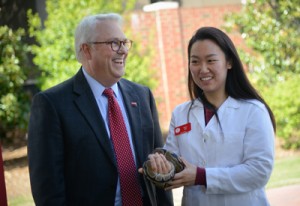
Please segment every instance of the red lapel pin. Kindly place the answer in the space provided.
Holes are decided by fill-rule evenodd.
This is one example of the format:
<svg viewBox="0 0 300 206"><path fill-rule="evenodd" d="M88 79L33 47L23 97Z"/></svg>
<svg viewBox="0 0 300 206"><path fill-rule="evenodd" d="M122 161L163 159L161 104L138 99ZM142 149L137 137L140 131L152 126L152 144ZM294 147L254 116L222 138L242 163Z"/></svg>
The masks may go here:
<svg viewBox="0 0 300 206"><path fill-rule="evenodd" d="M131 102L131 106L136 107L137 107L137 102Z"/></svg>

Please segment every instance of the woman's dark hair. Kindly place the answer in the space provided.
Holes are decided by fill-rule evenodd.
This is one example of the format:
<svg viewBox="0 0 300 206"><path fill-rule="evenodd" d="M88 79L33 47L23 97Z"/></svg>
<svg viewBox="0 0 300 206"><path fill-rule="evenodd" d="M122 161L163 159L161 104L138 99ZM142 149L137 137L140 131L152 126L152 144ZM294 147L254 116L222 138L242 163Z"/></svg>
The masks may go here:
<svg viewBox="0 0 300 206"><path fill-rule="evenodd" d="M208 39L216 43L220 48L224 52L226 60L231 62L232 68L228 70L225 86L225 89L228 95L236 99L241 99L245 100L250 99L256 99L263 103L266 107L268 111L273 125L274 131L276 131L276 126L275 119L273 113L268 105L251 84L247 77L241 61L234 45L230 38L222 31L216 28L212 27L202 27L196 31L190 40L188 46L188 65L190 65L191 48L196 41ZM203 93L203 90L197 86L193 80L191 73L189 68L188 75L188 88L190 97L192 101L198 98L203 102L204 106L213 110L217 116L217 108L208 101Z"/></svg>

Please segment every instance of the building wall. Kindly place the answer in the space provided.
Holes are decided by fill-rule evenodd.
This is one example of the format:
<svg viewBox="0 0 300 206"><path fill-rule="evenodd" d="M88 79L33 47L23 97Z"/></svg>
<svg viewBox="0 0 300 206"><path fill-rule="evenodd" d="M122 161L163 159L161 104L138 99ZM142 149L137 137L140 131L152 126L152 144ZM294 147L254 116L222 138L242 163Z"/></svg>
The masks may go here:
<svg viewBox="0 0 300 206"><path fill-rule="evenodd" d="M161 126L164 132L168 130L171 114L175 106L189 99L187 84L188 65L187 64L187 49L188 41L196 30L203 26L213 26L221 29L224 22L223 18L226 13L231 12L239 12L241 8L241 4L230 4L226 5L201 7L182 7L175 9L168 9L149 12L135 11L132 15L133 22L132 24L134 33L141 35L145 45L150 44L155 49L155 54L152 60L152 68L156 70L159 83L157 88L153 92L157 102ZM244 45L240 33L231 33L229 35L237 46L238 47ZM153 39L148 37L152 35Z"/></svg>
<svg viewBox="0 0 300 206"><path fill-rule="evenodd" d="M241 4L242 0L137 0L135 9L139 9L142 10L143 6L153 3L160 2L178 2L181 8L182 7L196 7L211 6L230 5L230 4L234 5Z"/></svg>
<svg viewBox="0 0 300 206"><path fill-rule="evenodd" d="M191 7L208 6L212 6L229 5L236 5L241 3L241 0L182 0L182 7Z"/></svg>
<svg viewBox="0 0 300 206"><path fill-rule="evenodd" d="M146 46L151 45L154 49L154 56L152 60L152 67L156 72L159 83L157 88L153 92L155 96L157 103L161 125L164 131L168 130L172 110L179 104L189 99L187 87L187 53L186 51L188 42L195 30L202 26L213 26L221 28L224 23L223 16L229 12L239 12L242 5L239 0L174 0L170 2L179 2L180 7L176 9L170 9L148 12L143 12L143 7L151 2L150 0L137 0L136 9L131 18L132 30L142 38L142 44ZM13 1L7 5L8 10L16 7L22 10L13 13L19 13L12 18L13 15L0 18L0 25L7 24L14 28L24 24L25 8L31 8L39 13L43 20L47 15L45 9L45 0L34 0L31 4L17 1ZM242 39L238 33L229 34L238 47L244 47ZM21 4L16 6L15 3Z"/></svg>

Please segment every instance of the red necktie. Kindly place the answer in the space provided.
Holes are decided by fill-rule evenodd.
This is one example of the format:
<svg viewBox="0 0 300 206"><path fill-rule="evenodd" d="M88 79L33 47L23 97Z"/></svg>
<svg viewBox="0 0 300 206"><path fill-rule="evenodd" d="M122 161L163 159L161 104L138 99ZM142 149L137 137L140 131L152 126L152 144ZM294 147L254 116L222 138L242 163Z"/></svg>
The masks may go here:
<svg viewBox="0 0 300 206"><path fill-rule="evenodd" d="M143 205L139 182L138 183L137 171L129 141L129 139L126 128L122 113L117 101L114 96L113 91L111 88L104 90L103 94L108 97L108 112L110 132L116 156L117 163L119 172L121 191L122 201L122 206L136 206Z"/></svg>

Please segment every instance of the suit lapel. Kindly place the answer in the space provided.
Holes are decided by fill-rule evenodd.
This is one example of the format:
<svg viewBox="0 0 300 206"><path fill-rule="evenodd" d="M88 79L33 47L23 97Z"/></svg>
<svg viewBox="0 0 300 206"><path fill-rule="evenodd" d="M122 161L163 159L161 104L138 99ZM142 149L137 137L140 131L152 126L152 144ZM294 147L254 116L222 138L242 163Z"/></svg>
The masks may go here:
<svg viewBox="0 0 300 206"><path fill-rule="evenodd" d="M137 163L140 163L139 166L141 164L142 160L139 158L143 157L143 148L142 133L141 124L140 117L141 119L140 108L141 104L140 99L135 89L124 81L120 80L118 84L124 100L124 104L126 109L130 125L132 136L133 141L135 149Z"/></svg>
<svg viewBox="0 0 300 206"><path fill-rule="evenodd" d="M81 113L89 124L91 128L94 132L98 142L108 156L112 161L115 166L116 166L115 158L114 155L110 141L106 130L104 121L99 111L96 101L88 84L85 78L84 77L83 73L81 70L76 74L74 84L74 92L78 94L78 96L74 101Z"/></svg>

